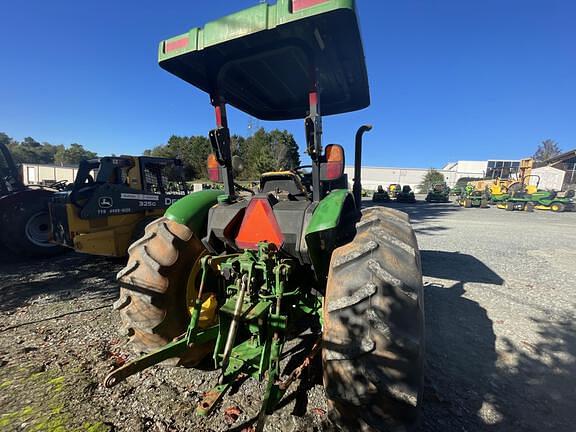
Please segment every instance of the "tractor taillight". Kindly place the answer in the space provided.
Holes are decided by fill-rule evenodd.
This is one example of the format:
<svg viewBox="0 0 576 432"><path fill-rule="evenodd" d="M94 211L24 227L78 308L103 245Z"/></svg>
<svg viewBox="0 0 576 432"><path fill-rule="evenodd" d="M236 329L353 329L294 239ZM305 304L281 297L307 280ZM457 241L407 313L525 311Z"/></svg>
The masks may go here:
<svg viewBox="0 0 576 432"><path fill-rule="evenodd" d="M338 145L328 145L325 152L326 156L326 163L325 180L333 180L337 179L341 176L343 172L344 158L344 152L342 147Z"/></svg>
<svg viewBox="0 0 576 432"><path fill-rule="evenodd" d="M167 53L181 49L187 46L189 42L189 38L187 36L178 39L167 41L164 42L164 53Z"/></svg>
<svg viewBox="0 0 576 432"><path fill-rule="evenodd" d="M250 202L246 210L240 229L236 238L236 245L242 249L257 249L259 242L267 242L274 245L279 249L284 242L284 236L281 231L270 204L267 198L253 198Z"/></svg>
<svg viewBox="0 0 576 432"><path fill-rule="evenodd" d="M292 13L300 11L300 10L308 8L323 3L327 2L329 0L292 0Z"/></svg>
<svg viewBox="0 0 576 432"><path fill-rule="evenodd" d="M210 180L217 183L221 182L221 174L220 165L214 153L210 153L208 157L207 162L207 166L208 176Z"/></svg>

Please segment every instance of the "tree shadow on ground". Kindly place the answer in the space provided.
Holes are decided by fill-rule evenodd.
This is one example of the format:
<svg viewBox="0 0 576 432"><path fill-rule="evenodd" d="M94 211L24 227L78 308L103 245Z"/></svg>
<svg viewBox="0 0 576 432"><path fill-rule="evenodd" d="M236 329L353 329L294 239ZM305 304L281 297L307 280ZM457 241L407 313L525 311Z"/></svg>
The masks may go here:
<svg viewBox="0 0 576 432"><path fill-rule="evenodd" d="M17 258L5 260L0 257L0 311L7 311L36 303L49 303L73 299L82 295L90 294L92 296L111 300L117 297L118 287L115 281L115 276L122 266L122 263L111 261L105 258L72 253L50 258Z"/></svg>
<svg viewBox="0 0 576 432"><path fill-rule="evenodd" d="M427 362L422 431L558 431L567 432L572 430L576 417L573 392L576 387L576 326L572 320L550 321L532 319L539 337L537 342L524 341L514 333L509 337L500 337L497 342L494 326L504 322L493 323L485 309L476 302L466 297L466 283L484 283L486 291L503 284L502 278L476 258L465 254L431 251L422 251L423 274L428 277L443 280L425 285L426 335Z"/></svg>
<svg viewBox="0 0 576 432"><path fill-rule="evenodd" d="M538 341L516 340L503 337L502 362L508 365L501 373L497 380L498 386L494 395L496 408L501 412L502 421L485 430L491 431L518 430L533 432L551 431L558 432L572 432L576 423L575 398L574 394L576 387L576 325L572 319L553 319L531 318L532 323L537 326Z"/></svg>

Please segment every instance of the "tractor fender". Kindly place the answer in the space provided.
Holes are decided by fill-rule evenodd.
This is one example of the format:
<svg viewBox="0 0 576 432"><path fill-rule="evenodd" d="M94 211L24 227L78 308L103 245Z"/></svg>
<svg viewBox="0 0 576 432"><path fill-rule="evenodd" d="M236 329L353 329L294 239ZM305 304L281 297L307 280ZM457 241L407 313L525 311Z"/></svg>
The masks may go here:
<svg viewBox="0 0 576 432"><path fill-rule="evenodd" d="M16 205L21 205L25 201L30 200L47 199L54 194L54 190L48 189L36 189L28 188L10 194L0 198L0 213L11 208Z"/></svg>
<svg viewBox="0 0 576 432"><path fill-rule="evenodd" d="M328 273L330 260L333 250L338 247L343 238L349 237L353 239L356 218L347 217L343 219L340 217L345 213L354 212L355 216L357 213L353 196L348 190L342 189L338 189L333 191L320 201L316 207L305 230L305 240L309 256L314 268L318 280L326 280ZM341 220L353 222L350 226L342 226Z"/></svg>
<svg viewBox="0 0 576 432"><path fill-rule="evenodd" d="M199 234L202 229L205 225L209 209L215 205L218 201L218 197L225 192L221 190L204 190L192 193L178 200L167 209L165 213L165 217L178 223L188 226L194 233Z"/></svg>
<svg viewBox="0 0 576 432"><path fill-rule="evenodd" d="M347 199L351 199L352 196L347 189L339 189L333 191L320 201L314 212L306 229L306 236L307 238L314 233L335 228L338 224L342 213L342 209Z"/></svg>

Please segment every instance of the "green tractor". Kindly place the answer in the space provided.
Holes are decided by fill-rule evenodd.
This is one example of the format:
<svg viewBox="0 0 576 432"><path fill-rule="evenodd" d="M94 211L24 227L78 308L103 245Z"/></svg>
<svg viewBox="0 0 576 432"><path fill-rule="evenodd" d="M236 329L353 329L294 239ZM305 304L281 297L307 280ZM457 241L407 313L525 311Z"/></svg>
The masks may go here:
<svg viewBox="0 0 576 432"><path fill-rule="evenodd" d="M382 185L378 185L377 190L373 193L372 197L372 201L376 203L379 202L390 202L390 196L387 191L383 189Z"/></svg>
<svg viewBox="0 0 576 432"><path fill-rule="evenodd" d="M450 202L449 196L450 192L450 188L444 183L439 183L432 185L425 199L428 203L446 203Z"/></svg>
<svg viewBox="0 0 576 432"><path fill-rule="evenodd" d="M256 428L262 431L266 417L279 403L290 386L318 354L321 360L330 419L346 430L412 430L416 428L423 390L424 320L420 256L416 238L406 213L380 207L361 210L361 163L362 135L372 127L363 125L356 133L353 192L348 191L344 173L344 150L337 144L322 146L321 110L328 115L361 109L369 105L368 80L355 8L353 0L298 1L280 0L274 5L263 3L160 43L160 67L210 94L217 125L209 134L214 153L207 160L210 179L223 182L224 191L209 190L192 193L169 207L164 216L148 225L143 237L130 246L127 266L117 274L122 288L115 308L119 311L124 331L136 351L147 353L113 371L105 378L104 386L111 387L139 371L161 362L191 366L210 360L221 376L197 407L197 415L209 415L232 385L246 377L266 381ZM252 116L266 120L304 119L307 152L312 162L310 182L303 182L303 170L263 174L257 192L243 190L234 181L226 102ZM288 370L280 366L287 354L285 344L304 331L314 333L316 341L308 346L303 363Z"/></svg>
<svg viewBox="0 0 576 432"><path fill-rule="evenodd" d="M416 201L415 195L413 191L409 185L404 185L399 193L396 194L396 201L398 202L411 203L415 203Z"/></svg>
<svg viewBox="0 0 576 432"><path fill-rule="evenodd" d="M531 212L535 209L544 210L548 210L555 212L574 211L575 207L573 198L574 196L574 191L570 191L563 197L558 197L556 191L538 191L531 194L516 193L505 202L497 205L498 208L507 210L508 211L514 211L514 210Z"/></svg>
<svg viewBox="0 0 576 432"><path fill-rule="evenodd" d="M488 197L486 193L482 191L476 190L473 185L468 184L461 195L458 197L457 204L462 207L467 208L477 207L482 208L489 208L489 201Z"/></svg>

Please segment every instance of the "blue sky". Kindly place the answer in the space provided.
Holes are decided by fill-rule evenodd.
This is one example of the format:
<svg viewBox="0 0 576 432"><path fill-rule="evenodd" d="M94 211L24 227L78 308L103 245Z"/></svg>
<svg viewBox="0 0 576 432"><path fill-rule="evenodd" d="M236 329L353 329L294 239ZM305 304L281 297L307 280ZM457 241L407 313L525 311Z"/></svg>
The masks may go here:
<svg viewBox="0 0 576 432"><path fill-rule="evenodd" d="M376 166L441 167L445 162L459 159L518 158L532 154L539 142L551 137L565 150L576 147L576 2L569 0L387 0L357 0L370 80L372 105L364 111L324 118L325 143L337 142L345 145L351 162L353 135L360 123L374 123L374 129L366 138L363 164ZM0 35L4 51L0 57L0 130L17 139L29 136L56 144L78 142L102 155L110 153L140 154L143 150L165 142L171 134L206 134L214 123L207 95L157 67L157 42L221 16L258 3L258 0L118 1L29 0L3 3ZM303 122L259 122L267 129L278 127L293 131L303 149ZM232 109L229 122L233 132L247 134L248 116Z"/></svg>

